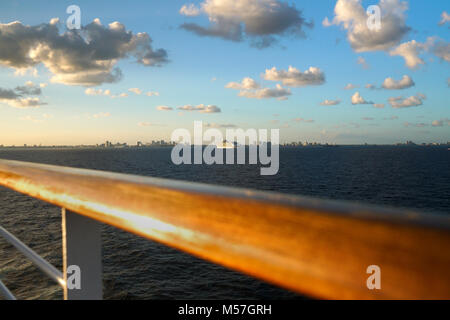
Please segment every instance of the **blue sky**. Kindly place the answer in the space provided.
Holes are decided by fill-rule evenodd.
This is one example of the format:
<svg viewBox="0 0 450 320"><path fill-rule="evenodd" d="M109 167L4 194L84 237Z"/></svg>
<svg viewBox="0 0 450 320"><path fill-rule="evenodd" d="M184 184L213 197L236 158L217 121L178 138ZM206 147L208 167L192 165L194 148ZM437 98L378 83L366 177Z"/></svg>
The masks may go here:
<svg viewBox="0 0 450 320"><path fill-rule="evenodd" d="M379 42L384 48L375 48L371 39L361 40L370 47L359 51L360 43L352 42L348 36L356 30L347 29L341 19L357 19L347 6L334 21L336 1L288 1L286 12L301 11L303 36L276 30L277 17L266 16L273 24L274 31L268 30L278 41L263 49L252 46L252 41L262 38L249 32L243 32L243 39L232 41L216 36L202 36L180 27L184 23L194 23L205 30L219 30L206 28L214 24L207 17L227 18L226 9L234 4L217 5L218 0L208 0L209 6L202 10L201 1L15 1L3 0L0 4L0 23L4 26L14 21L33 27L48 22L53 18L59 18L58 28L61 34L66 31L67 7L75 3L81 10L81 22L84 27L97 18L106 29L111 22L118 21L134 35L142 31L150 35L152 50L165 49L167 61L158 66L142 65L128 53L113 63L123 74L121 80L111 83L103 81L87 86L58 80L57 63L49 58L34 61L21 69L11 61L15 58L0 54L0 88L8 91L21 86L40 87L39 103L17 107L18 101L0 99L0 144L94 144L108 140L132 143L157 139L168 139L175 128L192 128L194 119L218 127L235 126L245 128L280 128L281 141L313 141L337 143L392 143L409 140L417 142L450 141L449 77L449 23L443 12L450 12L449 1L408 1L384 0L391 5L384 8L403 8L397 17L407 31L396 25ZM319 83L288 84L263 78L267 68L287 71L290 65L302 74L311 67L319 69L325 79ZM389 53L412 40L422 49L415 55L424 62L408 68L404 56ZM272 97L248 98L248 93L259 95L264 88L274 89L278 85L291 93L282 100ZM407 75L414 83L402 89L381 89L381 84L388 78L398 81ZM225 87L231 82L239 83L247 76L259 84L258 88L236 90ZM176 109L188 105L218 106L220 112L203 113ZM259 5L284 3L276 0L242 0L243 5L250 5L257 9ZM199 10L199 15L187 16L179 13L181 6L191 3ZM341 0L337 2L350 2L365 9L378 1ZM368 104L352 104L352 97L357 91ZM388 100L395 97L406 106L395 109ZM252 21L243 13L241 21L231 21L245 27ZM320 105L326 100L340 100L336 105ZM262 20L255 22L255 28L267 28ZM158 111L157 106L169 106L171 111ZM10 42L0 37L0 49ZM349 90L343 89L349 83L359 86ZM96 91L98 95L85 94L88 88ZM142 94L132 93L129 88L139 88ZM365 84L374 84L377 89L367 89ZM327 16L331 25L322 24ZM391 43L387 44L396 34L400 35ZM159 92L147 97L146 92ZM31 46L26 54L37 49ZM360 33L370 38L372 33ZM126 97L112 98L123 93ZM315 23L311 29L307 25L311 22ZM357 62L364 58L365 65Z"/></svg>

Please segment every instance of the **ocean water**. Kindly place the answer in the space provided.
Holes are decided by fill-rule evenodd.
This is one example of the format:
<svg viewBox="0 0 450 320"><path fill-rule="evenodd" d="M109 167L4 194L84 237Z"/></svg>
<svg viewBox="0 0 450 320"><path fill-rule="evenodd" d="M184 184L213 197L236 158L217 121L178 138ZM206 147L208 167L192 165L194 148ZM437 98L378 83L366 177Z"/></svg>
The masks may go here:
<svg viewBox="0 0 450 320"><path fill-rule="evenodd" d="M333 148L280 148L280 172L274 176L259 176L259 165L173 165L170 160L170 148L125 149L0 149L0 159L10 159L134 174L249 188L332 199L348 200L397 207L418 209L425 214L432 212L450 214L450 152L444 147L341 146ZM105 299L281 299L302 298L293 293L198 259L178 251L105 225L102 230ZM0 187L0 224L14 234L57 267L61 269L61 224L60 209L39 200L33 199ZM0 278L19 299L61 299L62 293L60 289L5 241L0 238Z"/></svg>

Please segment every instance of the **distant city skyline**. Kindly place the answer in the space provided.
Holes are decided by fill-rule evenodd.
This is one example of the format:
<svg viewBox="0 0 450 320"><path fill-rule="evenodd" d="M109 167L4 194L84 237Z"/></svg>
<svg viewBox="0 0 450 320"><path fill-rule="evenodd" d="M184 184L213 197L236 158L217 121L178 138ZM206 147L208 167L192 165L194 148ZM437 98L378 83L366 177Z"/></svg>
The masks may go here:
<svg viewBox="0 0 450 320"><path fill-rule="evenodd" d="M178 128L192 129L194 121L202 120L206 127L222 130L229 128L280 128L280 144L296 141L313 141L324 144L393 144L409 141L417 143L445 143L450 140L450 55L448 5L445 1L355 0L326 0L318 2L266 0L134 1L128 4L118 1L25 1L3 0L0 7L0 145L95 145L110 141L120 141L129 145L156 140L170 140L171 132ZM81 10L81 30L68 30L66 8L75 3ZM369 30L366 9L371 5L379 5L382 15L380 31Z"/></svg>

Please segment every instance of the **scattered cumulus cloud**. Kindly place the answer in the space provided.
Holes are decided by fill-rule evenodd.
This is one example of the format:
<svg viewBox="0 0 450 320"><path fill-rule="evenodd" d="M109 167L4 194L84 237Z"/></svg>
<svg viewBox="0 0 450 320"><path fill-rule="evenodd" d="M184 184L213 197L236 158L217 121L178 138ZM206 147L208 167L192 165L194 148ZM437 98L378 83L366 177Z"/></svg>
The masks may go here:
<svg viewBox="0 0 450 320"><path fill-rule="evenodd" d="M289 66L288 70L278 70L274 67L270 69L266 69L265 73L263 76L265 80L276 81L280 81L283 85L291 87L300 87L317 85L321 85L325 83L325 75L319 68L315 67L311 67L303 72L291 66Z"/></svg>
<svg viewBox="0 0 450 320"><path fill-rule="evenodd" d="M160 93L156 91L150 91L145 94L150 97L153 96L160 96Z"/></svg>
<svg viewBox="0 0 450 320"><path fill-rule="evenodd" d="M441 19L439 23L437 23L441 26L449 22L450 22L450 14L448 14L445 10L441 15Z"/></svg>
<svg viewBox="0 0 450 320"><path fill-rule="evenodd" d="M423 100L425 100L426 96L422 94L416 94L418 95L407 97L409 98L397 97L392 97L388 100L392 107L397 109L398 108L403 108L414 107L423 105Z"/></svg>
<svg viewBox="0 0 450 320"><path fill-rule="evenodd" d="M437 127L450 126L450 119L446 118L443 119L438 120L434 120L432 123L433 128L434 127Z"/></svg>
<svg viewBox="0 0 450 320"><path fill-rule="evenodd" d="M275 98L281 100L286 100L291 93L290 89L285 89L278 83L275 88L262 88L260 84L253 79L246 76L241 82L231 82L226 85L225 88L232 89L240 91L238 96L242 97L258 99L264 99Z"/></svg>
<svg viewBox="0 0 450 320"><path fill-rule="evenodd" d="M34 96L41 95L41 88L35 85L31 82L27 82L24 86L18 86L13 89L8 89L0 88L0 103L3 103L15 108L36 108L42 105L46 105L46 103L41 101L39 97L29 97Z"/></svg>
<svg viewBox="0 0 450 320"><path fill-rule="evenodd" d="M247 77L240 82L231 82L226 85L225 88L228 88L238 90L247 90L256 89L260 88L260 86L254 79Z"/></svg>
<svg viewBox="0 0 450 320"><path fill-rule="evenodd" d="M186 16L192 17L202 14L207 16L209 21L209 25L205 26L195 23L184 23L179 27L200 36L216 37L231 41L240 42L248 39L251 45L260 48L265 48L270 46L283 36L291 35L295 37L305 37L304 29L312 27L312 23L306 22L300 10L286 2L275 0L206 0L198 6L191 4L185 5L180 9L180 13Z"/></svg>
<svg viewBox="0 0 450 320"><path fill-rule="evenodd" d="M110 96L111 94L110 90L96 89L92 88L88 88L85 90L85 94L87 95L94 96L102 96L100 95Z"/></svg>
<svg viewBox="0 0 450 320"><path fill-rule="evenodd" d="M411 69L417 69L420 65L424 65L426 61L420 56L426 52L431 52L439 58L446 62L450 62L450 43L443 40L441 40L437 37L428 37L424 43L413 40L401 44L388 53L392 56L400 56L404 58L406 66Z"/></svg>
<svg viewBox="0 0 450 320"><path fill-rule="evenodd" d="M329 100L328 99L324 100L324 101L320 103L320 105L325 106L330 106L337 105L341 103L341 100L337 99L338 100Z"/></svg>
<svg viewBox="0 0 450 320"><path fill-rule="evenodd" d="M373 104L373 102L367 101L361 96L359 92L355 92L355 93L351 98L351 102L353 105L364 104Z"/></svg>
<svg viewBox="0 0 450 320"><path fill-rule="evenodd" d="M30 67L25 67L23 68L16 68L14 72L14 75L20 77L27 76L38 77L39 75L38 71L36 68Z"/></svg>
<svg viewBox="0 0 450 320"><path fill-rule="evenodd" d="M95 86L105 83L111 83L119 81L122 77L122 71L115 65L119 60L134 56L136 62L145 66L160 66L168 62L168 55L164 49L153 49L152 40L147 33L140 33L134 34L126 29L124 25L118 22L114 22L104 27L98 18L91 23L85 26L80 30L68 30L62 34L58 28L59 24L54 22L31 26L25 25L17 21L0 25L0 65L13 68L17 71L32 68L39 64L43 64L52 74L51 81L68 85Z"/></svg>
<svg viewBox="0 0 450 320"><path fill-rule="evenodd" d="M183 15L191 17L197 16L201 14L201 10L193 4L186 4L188 5L183 5L179 11L180 14Z"/></svg>
<svg viewBox="0 0 450 320"><path fill-rule="evenodd" d="M347 84L344 88L346 90L351 90L359 87L360 86L351 83Z"/></svg>
<svg viewBox="0 0 450 320"><path fill-rule="evenodd" d="M155 108L159 111L171 111L174 109L171 107L166 106L160 105L162 106L158 106Z"/></svg>
<svg viewBox="0 0 450 320"><path fill-rule="evenodd" d="M201 104L196 106L188 105L183 106L176 108L179 110L191 112L195 111L201 113L220 113L221 111L222 110L218 107L214 105L207 105Z"/></svg>
<svg viewBox="0 0 450 320"><path fill-rule="evenodd" d="M291 93L290 89L283 88L280 84L276 84L276 88L264 88L253 90L243 90L239 92L239 96L248 98L261 99L266 99L275 98L279 100L286 100Z"/></svg>
<svg viewBox="0 0 450 320"><path fill-rule="evenodd" d="M120 98L124 98L128 97L128 94L126 93L121 93L117 95L111 95L111 98L115 99Z"/></svg>
<svg viewBox="0 0 450 320"><path fill-rule="evenodd" d="M352 48L357 52L367 52L372 51L387 50L398 44L406 34L411 30L406 24L406 16L405 12L408 8L408 4L406 1L394 0L381 0L378 4L381 10L382 14L381 22L382 28L378 30L370 30L367 25L368 16L361 0L337 0L334 10L334 18L330 21L327 17L322 23L325 27L329 27L333 25L340 26L347 31L347 38Z"/></svg>
<svg viewBox="0 0 450 320"><path fill-rule="evenodd" d="M415 84L411 77L404 75L401 79L397 81L394 79L389 77L385 79L382 85L382 88L390 90L394 90L405 89L415 86Z"/></svg>
<svg viewBox="0 0 450 320"><path fill-rule="evenodd" d="M431 48L434 42L434 38L429 37L426 42L422 43L413 40L403 43L392 49L389 53L392 56L400 56L404 58L406 66L411 69L417 69L421 65L425 64L424 60L419 56L423 53Z"/></svg>
<svg viewBox="0 0 450 320"><path fill-rule="evenodd" d="M433 48L433 53L438 57L443 60L447 62L450 62L450 43L444 41L440 41L436 43Z"/></svg>
<svg viewBox="0 0 450 320"><path fill-rule="evenodd" d="M142 91L138 88L131 88L127 90L134 93L137 95L141 95L142 93Z"/></svg>

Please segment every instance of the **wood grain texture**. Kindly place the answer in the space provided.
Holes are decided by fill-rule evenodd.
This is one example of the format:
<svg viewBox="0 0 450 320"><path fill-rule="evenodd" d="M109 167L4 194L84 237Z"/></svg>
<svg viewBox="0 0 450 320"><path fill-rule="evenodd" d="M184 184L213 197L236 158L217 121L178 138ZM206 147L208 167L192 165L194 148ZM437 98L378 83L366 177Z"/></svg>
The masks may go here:
<svg viewBox="0 0 450 320"><path fill-rule="evenodd" d="M450 219L446 216L423 214L355 204L248 190L89 170L60 167L14 161L0 160L0 184L17 191L139 235L187 252L202 258L312 297L335 299L450 299ZM370 265L378 265L381 269L381 290L368 290L366 268Z"/></svg>

